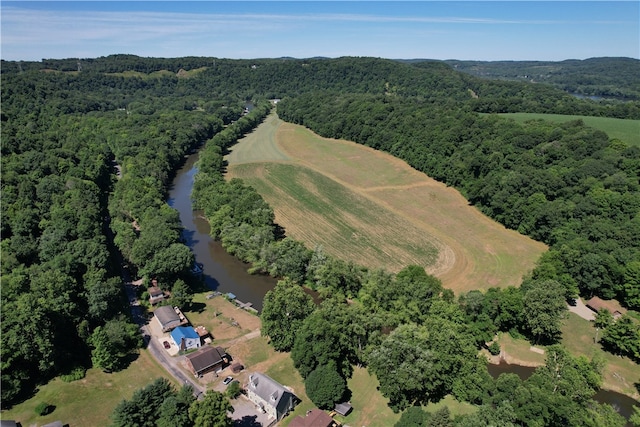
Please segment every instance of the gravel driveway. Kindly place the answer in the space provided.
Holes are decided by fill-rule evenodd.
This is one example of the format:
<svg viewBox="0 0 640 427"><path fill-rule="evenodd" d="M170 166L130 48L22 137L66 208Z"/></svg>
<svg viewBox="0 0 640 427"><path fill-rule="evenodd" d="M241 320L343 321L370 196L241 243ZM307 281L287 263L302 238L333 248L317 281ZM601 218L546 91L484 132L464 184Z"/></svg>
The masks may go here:
<svg viewBox="0 0 640 427"><path fill-rule="evenodd" d="M584 304L580 297L576 301L575 306L567 305L570 312L574 313L586 320L592 321L595 320L595 313Z"/></svg>

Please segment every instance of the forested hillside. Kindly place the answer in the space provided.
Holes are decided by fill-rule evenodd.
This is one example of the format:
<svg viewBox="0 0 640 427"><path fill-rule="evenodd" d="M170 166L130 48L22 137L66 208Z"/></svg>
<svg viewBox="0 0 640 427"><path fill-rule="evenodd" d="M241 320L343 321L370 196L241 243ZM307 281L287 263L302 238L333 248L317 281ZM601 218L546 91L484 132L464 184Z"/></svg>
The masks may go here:
<svg viewBox="0 0 640 427"><path fill-rule="evenodd" d="M481 358L473 357L495 331L517 329L532 339L553 341L558 335L557 320L567 297L586 295L618 296L629 308L640 306L639 150L576 122L558 126L541 122L520 124L477 113L510 112L576 113L640 119L640 103L583 101L550 87L517 82L492 82L461 73L440 62L403 63L373 58L237 60L210 58L157 59L118 55L103 58L2 63L2 202L1 206L2 294L2 405L9 405L29 395L36 385L61 374L68 380L79 378L92 365L110 371L122 368L141 340L129 316L119 273L121 259L137 277L156 277L178 294L188 294L196 283L189 273L194 257L181 240L178 214L164 203L171 177L186 153L208 141L193 194L212 224L212 232L231 252L254 263L254 270L286 278L285 283L311 283L328 301L314 311L300 310L297 329L271 326L273 331L300 332L300 338L283 337L281 349L291 349L295 365L306 379L327 364L344 379L356 363L369 364L396 411L452 393L459 399L505 409L509 420L578 425L592 414L612 415L589 399L599 386L598 366L553 349L571 384L554 385L553 366L523 384L512 379L496 388L489 381ZM308 126L324 136L347 138L402 157L417 169L458 188L485 212L510 227L549 243L552 249L522 287L457 297L442 288L438 281L411 265L395 276L381 271L369 272L283 238L270 209L255 192L238 181L224 182L222 152L270 111L265 98L283 98L277 109L282 118ZM514 411L503 407L502 400L516 390L537 398L523 397ZM384 370L402 357L404 388ZM628 346L613 350L637 359L640 350L630 337ZM259 108L241 119L245 101L252 99ZM423 355L451 355L438 366ZM563 404L558 407L550 396L561 387ZM304 300L300 295L285 284L282 291ZM546 413L536 413L540 401ZM577 397L569 391L586 390Z"/></svg>
<svg viewBox="0 0 640 427"><path fill-rule="evenodd" d="M542 61L463 61L451 60L445 62L460 71L485 78L531 82L548 84L576 95L604 98L615 98L631 100L640 100L640 83L637 78L640 73L640 61L632 58L590 58L585 60L567 60L558 62Z"/></svg>

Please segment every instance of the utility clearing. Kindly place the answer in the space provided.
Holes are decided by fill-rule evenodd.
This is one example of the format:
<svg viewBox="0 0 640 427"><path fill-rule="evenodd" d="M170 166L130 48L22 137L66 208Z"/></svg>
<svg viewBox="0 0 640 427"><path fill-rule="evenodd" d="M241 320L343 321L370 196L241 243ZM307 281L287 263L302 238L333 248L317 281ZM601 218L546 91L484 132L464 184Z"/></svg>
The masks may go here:
<svg viewBox="0 0 640 427"><path fill-rule="evenodd" d="M229 163L227 179L240 178L255 188L274 209L277 223L284 227L287 235L302 242L311 249L320 246L330 255L374 269L379 267L395 273L410 264L420 265L443 281L444 286L458 293L470 290L520 285L522 276L533 268L536 260L547 249L545 245L504 227L484 215L469 203L458 191L432 179L391 155L348 141L322 138L306 128L281 121L274 112L252 133L238 142L225 158Z"/></svg>

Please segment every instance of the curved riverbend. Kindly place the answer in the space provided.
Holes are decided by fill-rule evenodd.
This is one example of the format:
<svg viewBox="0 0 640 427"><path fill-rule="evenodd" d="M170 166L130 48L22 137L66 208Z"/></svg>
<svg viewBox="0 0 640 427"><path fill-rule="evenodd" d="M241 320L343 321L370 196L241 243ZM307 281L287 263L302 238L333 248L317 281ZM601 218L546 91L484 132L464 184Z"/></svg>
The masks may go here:
<svg viewBox="0 0 640 427"><path fill-rule="evenodd" d="M197 170L195 164L198 158L198 152L189 156L183 165L177 172L169 192L168 205L178 210L183 227L183 236L187 244L193 252L197 262L202 264L205 282L210 289L219 291L224 293L231 292L242 302L251 302L257 310L261 311L263 298L268 291L274 288L277 280L268 276L260 275L251 275L246 272L249 265L228 254L218 241L211 238L209 234L210 227L208 223L202 216L201 212L193 211L190 196ZM626 395L607 390L600 390L594 397L598 402L611 404L617 411L628 419L633 411L632 406L639 403ZM531 375L535 368L511 364L502 363L499 365L489 364L488 369L492 376L496 377L502 373L507 372L515 373L524 379Z"/></svg>

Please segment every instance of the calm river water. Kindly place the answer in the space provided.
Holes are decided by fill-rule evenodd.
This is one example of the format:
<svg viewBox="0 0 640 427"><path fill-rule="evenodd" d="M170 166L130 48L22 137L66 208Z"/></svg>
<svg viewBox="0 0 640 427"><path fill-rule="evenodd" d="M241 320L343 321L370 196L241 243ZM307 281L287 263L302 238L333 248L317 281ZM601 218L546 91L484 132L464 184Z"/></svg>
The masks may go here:
<svg viewBox="0 0 640 427"><path fill-rule="evenodd" d="M192 210L190 195L197 170L194 164L198 158L198 153L189 156L184 164L177 172L170 190L168 201L169 205L178 210L182 224L184 228L183 236L194 253L197 262L203 265L205 281L209 288L224 293L231 292L242 302L251 302L256 309L261 311L263 298L268 291L274 288L277 281L271 277L260 275L251 275L247 273L248 265L240 261L226 252L219 242L213 240L209 235L209 225L201 216L200 212ZM640 406L640 403L624 395L614 392L602 390L594 397L597 401L611 404L624 416L628 418L632 412L632 405ZM504 372L510 372L518 374L522 378L526 378L533 373L533 368L507 364L495 365L489 364L489 371L494 378Z"/></svg>
<svg viewBox="0 0 640 427"><path fill-rule="evenodd" d="M177 172L169 193L168 204L178 210L182 224L184 228L183 237L193 252L197 262L203 265L203 271L205 281L209 288L224 293L232 292L241 302L251 302L259 312L262 308L262 301L266 293L275 287L276 280L268 276L258 275L251 275L247 273L248 265L227 253L220 244L209 236L210 227L199 211L193 211L190 196L194 180L194 176L197 170L194 165L198 158L198 153L189 156L183 166Z"/></svg>

